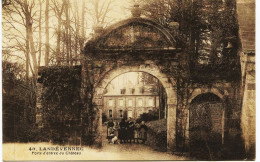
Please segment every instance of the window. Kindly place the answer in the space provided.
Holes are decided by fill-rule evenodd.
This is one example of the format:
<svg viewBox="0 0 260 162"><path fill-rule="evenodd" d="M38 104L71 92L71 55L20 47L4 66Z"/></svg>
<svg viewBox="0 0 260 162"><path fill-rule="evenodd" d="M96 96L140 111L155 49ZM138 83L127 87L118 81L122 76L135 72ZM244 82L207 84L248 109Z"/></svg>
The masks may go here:
<svg viewBox="0 0 260 162"><path fill-rule="evenodd" d="M121 94L125 94L126 89L125 91L125 89L122 89L120 90Z"/></svg>
<svg viewBox="0 0 260 162"><path fill-rule="evenodd" d="M112 110L109 110L109 117L112 118Z"/></svg>
<svg viewBox="0 0 260 162"><path fill-rule="evenodd" d="M138 106L143 106L143 100L144 99L140 98L138 100Z"/></svg>
<svg viewBox="0 0 260 162"><path fill-rule="evenodd" d="M132 118L133 116L132 110L128 110L128 118Z"/></svg>
<svg viewBox="0 0 260 162"><path fill-rule="evenodd" d="M133 106L133 101L134 100L130 99L128 101L128 106L131 107Z"/></svg>
<svg viewBox="0 0 260 162"><path fill-rule="evenodd" d="M153 107L154 106L154 102L153 98L149 98L148 102L148 106Z"/></svg>
<svg viewBox="0 0 260 162"><path fill-rule="evenodd" d="M139 91L142 95L144 92L144 87L140 87L139 90Z"/></svg>
<svg viewBox="0 0 260 162"><path fill-rule="evenodd" d="M119 106L123 106L123 99L120 99L119 102Z"/></svg>
<svg viewBox="0 0 260 162"><path fill-rule="evenodd" d="M123 110L119 110L119 117L122 118L123 118Z"/></svg>
<svg viewBox="0 0 260 162"><path fill-rule="evenodd" d="M136 89L132 88L130 90L130 94L134 94L135 90Z"/></svg>
<svg viewBox="0 0 260 162"><path fill-rule="evenodd" d="M137 112L137 116L138 118L141 117L142 113L143 115L143 110L138 110Z"/></svg>
<svg viewBox="0 0 260 162"><path fill-rule="evenodd" d="M112 107L113 105L113 101L114 100L110 99L108 105L109 103L109 107Z"/></svg>

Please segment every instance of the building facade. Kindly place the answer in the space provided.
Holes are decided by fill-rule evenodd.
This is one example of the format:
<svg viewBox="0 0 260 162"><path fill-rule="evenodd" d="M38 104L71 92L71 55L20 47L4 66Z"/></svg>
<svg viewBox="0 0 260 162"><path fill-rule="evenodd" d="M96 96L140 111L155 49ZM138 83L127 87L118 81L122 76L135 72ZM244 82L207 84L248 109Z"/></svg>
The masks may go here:
<svg viewBox="0 0 260 162"><path fill-rule="evenodd" d="M241 85L243 101L242 99L241 121L242 135L245 142L245 148L248 159L255 159L256 139L256 100L255 102L256 94L255 68L255 0L237 0L237 4L238 22L240 27L239 31L242 47L240 51L241 68L242 76L242 83Z"/></svg>
<svg viewBox="0 0 260 162"><path fill-rule="evenodd" d="M136 91L134 88L130 88L128 92L126 89L121 89L121 91L125 91L125 93L117 95L107 94L104 95L104 109L103 114L105 114L107 118L108 119L112 119L116 121L119 121L124 118L126 119L130 118L137 119L144 113L148 113L150 111L158 111L159 109L159 95L156 93L140 93L140 91Z"/></svg>

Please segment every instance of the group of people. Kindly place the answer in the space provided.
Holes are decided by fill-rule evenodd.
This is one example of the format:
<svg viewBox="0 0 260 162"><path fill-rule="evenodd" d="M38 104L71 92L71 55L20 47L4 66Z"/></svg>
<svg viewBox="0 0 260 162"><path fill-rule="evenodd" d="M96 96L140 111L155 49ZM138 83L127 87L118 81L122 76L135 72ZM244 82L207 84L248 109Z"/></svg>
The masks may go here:
<svg viewBox="0 0 260 162"><path fill-rule="evenodd" d="M129 120L123 119L121 120L119 124L116 121L115 124L111 118L107 124L107 134L108 142L116 144L117 143L133 143L131 142L138 143L140 142L144 144L147 138L147 126L146 126L144 121L140 122L141 121L136 121L132 118L129 118Z"/></svg>

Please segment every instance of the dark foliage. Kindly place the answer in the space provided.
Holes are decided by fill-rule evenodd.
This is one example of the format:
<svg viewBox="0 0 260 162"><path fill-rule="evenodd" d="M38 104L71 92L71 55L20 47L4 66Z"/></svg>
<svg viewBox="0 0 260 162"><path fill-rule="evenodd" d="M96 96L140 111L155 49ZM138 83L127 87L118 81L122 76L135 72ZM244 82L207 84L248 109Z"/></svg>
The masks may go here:
<svg viewBox="0 0 260 162"><path fill-rule="evenodd" d="M167 132L166 131L162 131L164 132L160 132L158 135L157 133L155 138L157 139L156 142L156 146L158 147L157 150L162 151L167 151Z"/></svg>
<svg viewBox="0 0 260 162"><path fill-rule="evenodd" d="M2 107L3 113L3 142L27 142L34 141L36 136L39 138L38 130L34 128L34 113L33 109L35 102L35 94L30 80L26 81L25 78L25 73L22 66L18 64L12 63L3 60L2 64L3 80L2 78L3 86L3 103Z"/></svg>
<svg viewBox="0 0 260 162"><path fill-rule="evenodd" d="M148 128L148 135L149 145L150 145L155 149L159 151L167 151L167 120L165 119L161 119L163 120L157 120L149 122L146 123L146 124Z"/></svg>
<svg viewBox="0 0 260 162"><path fill-rule="evenodd" d="M158 120L159 118L159 111L158 110L156 111L149 111L148 113L144 113L140 116L141 117L136 120L140 121L146 121L144 122Z"/></svg>
<svg viewBox="0 0 260 162"><path fill-rule="evenodd" d="M227 80L240 78L240 62L238 54L238 50L240 47L240 43L238 35L238 25L236 15L236 0L225 0L227 1L217 0L208 1L202 0L187 1L179 0L174 0L170 1L164 0L144 0L141 5L144 15L152 19L167 28L174 35L177 40L181 41L183 50L189 53L190 63L191 77L194 82L209 82L215 79L223 79ZM174 29L170 26L171 22L179 22L179 27L180 35L178 36L174 33ZM224 70L227 75L222 75Z"/></svg>
<svg viewBox="0 0 260 162"><path fill-rule="evenodd" d="M67 143L70 136L70 131L80 130L81 122L81 109L82 105L80 99L81 75L81 67L80 66L76 67L53 67L45 68L40 70L40 74L41 76L38 81L43 84L42 103L44 108L43 113L43 122L44 126L48 131L44 133L46 133L54 143L58 143L62 144Z"/></svg>

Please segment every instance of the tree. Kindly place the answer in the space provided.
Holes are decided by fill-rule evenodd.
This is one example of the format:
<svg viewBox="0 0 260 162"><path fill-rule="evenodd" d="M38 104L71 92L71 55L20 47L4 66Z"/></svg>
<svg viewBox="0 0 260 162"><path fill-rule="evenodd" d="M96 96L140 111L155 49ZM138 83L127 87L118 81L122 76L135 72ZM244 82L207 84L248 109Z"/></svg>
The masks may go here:
<svg viewBox="0 0 260 162"><path fill-rule="evenodd" d="M158 113L159 119L166 118L166 112L167 114L165 105L166 103L166 94L165 90L163 86L159 80L153 76L147 73L142 72L140 76L141 81L143 85L153 86L148 89L147 90L151 93L157 93L159 97L159 109Z"/></svg>
<svg viewBox="0 0 260 162"><path fill-rule="evenodd" d="M4 81L8 88L4 88L9 94L10 85L17 89L19 96L5 95L4 100L4 106L5 112L12 113L15 117L9 120L26 124L22 120L24 115L29 117L31 122L26 123L28 127L23 127L24 130L34 132L28 128L32 128L35 124L35 114L31 113L35 111L36 93L36 81L38 73L38 67L43 59L44 58L45 65L64 65L65 62L69 65L74 65L79 53L80 46L83 48L86 31L85 16L85 1L83 4L82 11L80 11L77 3L74 3L74 7L72 7L72 3L68 0L62 2L54 0L14 0L10 1L3 1L3 42L3 58L10 60L13 62L22 62L20 68L24 68L24 77L26 85L22 84L17 86L12 83L17 81L16 77L20 77L18 73L14 72L11 79L7 79ZM53 23L48 23L51 21L56 19L59 20ZM60 94L58 98L63 97L67 97ZM46 35L44 38L43 34L44 30ZM49 44L56 40L55 44ZM50 59L55 56L54 60ZM13 88L11 91L16 92ZM44 41L46 45L42 45ZM17 60L12 59L17 57ZM71 87L66 87L70 90ZM56 17L51 16L55 14ZM60 59L65 58L64 61ZM13 98L16 101L12 101ZM78 109L81 106L77 106ZM72 109L73 112L76 109ZM69 14L73 12L74 14Z"/></svg>
<svg viewBox="0 0 260 162"><path fill-rule="evenodd" d="M42 19L42 0L39 0L40 11L39 12L39 48L38 61L38 65L39 67L41 62L42 48L42 25L41 27Z"/></svg>
<svg viewBox="0 0 260 162"><path fill-rule="evenodd" d="M207 65L218 64L222 64L223 62L228 60L231 61L228 57L229 57L224 48L231 42L235 46L237 46L238 37L237 35L238 31L238 27L235 16L235 0L229 0L225 1L219 0L210 1L202 0L155 0L150 1L144 0L140 2L142 10L144 11L144 15L158 22L171 31L170 22L175 21L179 23L179 29L181 32L182 40L186 45L182 47L188 49L191 53L191 60L195 61L195 64Z"/></svg>
<svg viewBox="0 0 260 162"><path fill-rule="evenodd" d="M74 30L75 28L74 35L74 52L73 52L75 56L74 57L72 56L71 55L72 59L71 61L73 62L71 63L72 65L74 61L75 63L76 65L79 58L78 57L79 50L77 49L81 48L81 45L80 44L82 40L80 39L82 39L80 35L80 26L81 28L80 23L80 19L78 9L79 9L78 6L77 2L74 3L74 8L76 12L73 17L74 17ZM84 27L84 23L83 18L83 23L81 23L82 24L82 28ZM82 33L84 34L84 28ZM81 8L84 10L84 8L85 7ZM84 14L84 12L85 11L82 11L83 13ZM83 17L84 17L85 16L83 15ZM84 38L83 41L84 43ZM82 5L84 6L84 4ZM72 55L72 53L70 54Z"/></svg>
<svg viewBox="0 0 260 162"><path fill-rule="evenodd" d="M49 33L49 0L46 0L45 15L45 32L46 36L45 41L45 59L44 57L45 62L45 66L48 66L49 64L49 59L50 49L50 45L49 40L50 42Z"/></svg>
<svg viewBox="0 0 260 162"><path fill-rule="evenodd" d="M65 66L67 67L51 67L43 69L40 74L39 82L45 87L42 93L42 103L44 108L43 113L43 118L44 124L48 132L45 133L49 135L53 142L61 143L68 142L68 138L70 134L70 132L78 128L80 133L79 129L81 120L80 119L81 115L80 114L82 106L79 99L80 92L81 78L81 67L71 67Z"/></svg>
<svg viewBox="0 0 260 162"><path fill-rule="evenodd" d="M15 48L20 51L24 51L26 58L26 65L27 79L29 75L29 66L31 71L31 72L34 76L37 72L37 59L33 32L35 29L35 27L33 27L35 18L33 17L36 13L35 8L35 3L34 1L22 0L24 1L13 0L11 3L11 10L7 11L7 12L4 17L5 21L5 24L4 24L6 31L10 31L8 33L4 33L6 38L9 39L13 39L16 41L16 45L12 44L10 46ZM25 35L24 35L22 30L19 28L24 28L25 30ZM30 58L32 59L32 63L31 65ZM25 44L25 49L24 46L24 42ZM12 14L9 13L11 12Z"/></svg>
<svg viewBox="0 0 260 162"><path fill-rule="evenodd" d="M56 1L58 0L52 0L52 4L54 5L53 8L54 11L58 21L56 32L57 36L56 47L56 53L55 53L57 65L61 65L61 54L60 49L61 39L61 35L62 19L62 15L64 11L65 5L65 1L62 2L62 4L58 4L60 3Z"/></svg>
<svg viewBox="0 0 260 162"><path fill-rule="evenodd" d="M22 65L17 63L11 63L7 61L2 61L2 71L3 77L2 81L3 87L3 142L16 142L18 141L27 142L32 140L29 134L25 132L32 129L33 117L33 113L32 108L34 103L30 102L29 103L29 99L34 90L27 86L25 75L25 72ZM24 123L20 125L16 123Z"/></svg>
<svg viewBox="0 0 260 162"><path fill-rule="evenodd" d="M90 4L91 8L88 9L88 12L91 16L94 24L97 25L104 25L106 23L106 19L108 14L112 9L112 4L113 4L112 0L105 1L103 0L90 0L89 6Z"/></svg>
<svg viewBox="0 0 260 162"><path fill-rule="evenodd" d="M65 25L64 23L65 31L64 38L66 46L66 59L67 65L71 65L72 58L71 55L72 54L71 51L71 40L70 19L69 11L70 9L70 4L68 0L66 0L64 1L65 5Z"/></svg>
<svg viewBox="0 0 260 162"><path fill-rule="evenodd" d="M25 17L26 36L26 44L29 44L30 52L32 58L33 66L33 73L34 77L36 77L38 69L37 66L36 52L34 43L33 32L33 12L32 10L35 5L35 2L33 1L32 0L30 4L27 0L22 1L24 2L18 1L16 1L17 3L21 8Z"/></svg>
<svg viewBox="0 0 260 162"><path fill-rule="evenodd" d="M146 0L142 0L144 1L141 1L141 7L144 15L149 17L161 24L165 26L169 23L171 8L170 0L154 0L150 1Z"/></svg>
<svg viewBox="0 0 260 162"><path fill-rule="evenodd" d="M85 1L83 1L81 15L81 33L79 42L80 46L80 49L83 49L85 37Z"/></svg>

